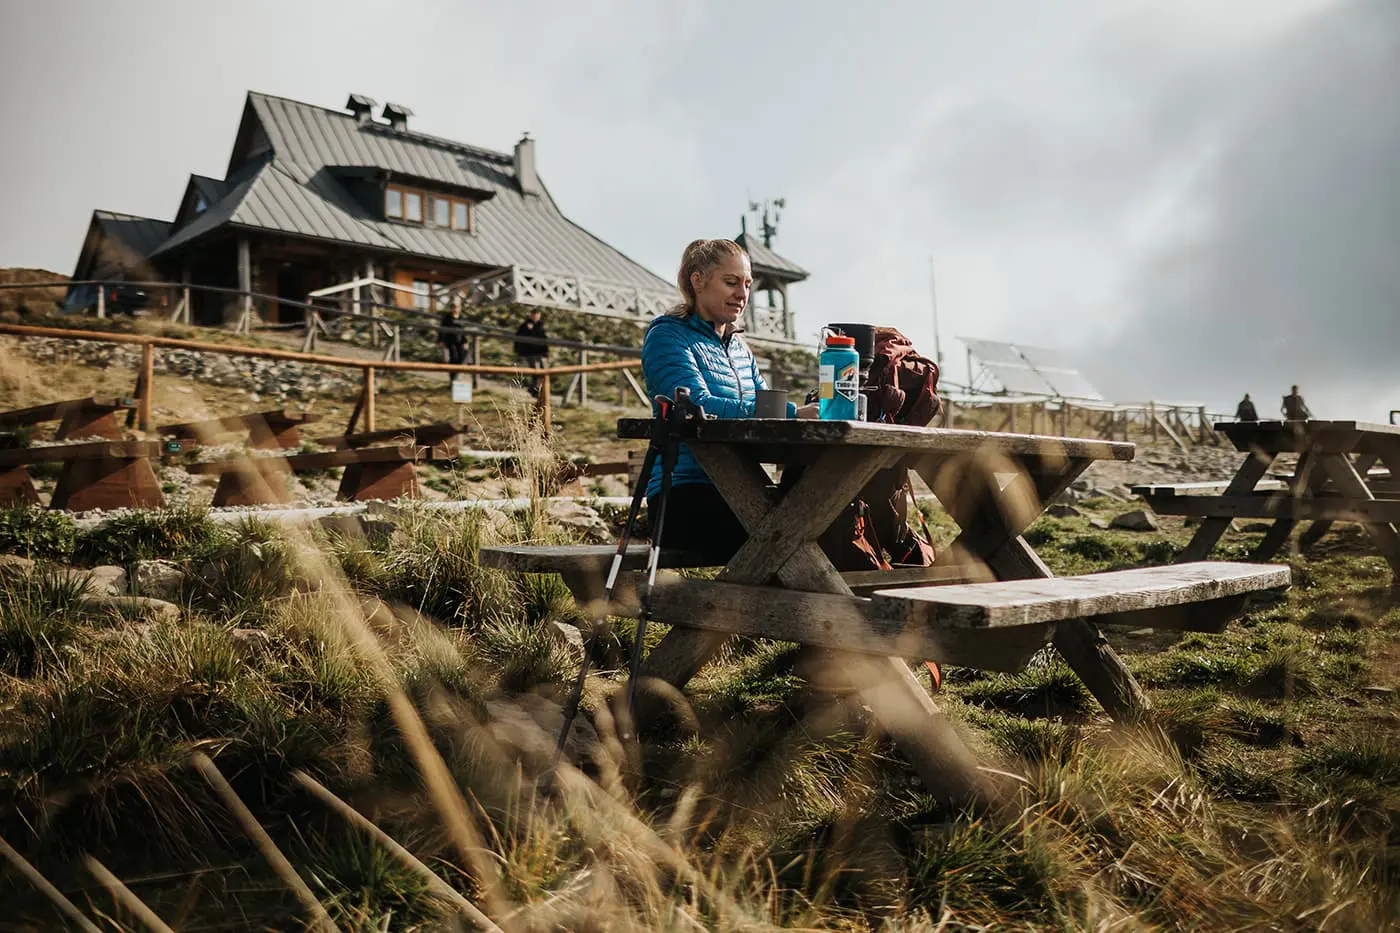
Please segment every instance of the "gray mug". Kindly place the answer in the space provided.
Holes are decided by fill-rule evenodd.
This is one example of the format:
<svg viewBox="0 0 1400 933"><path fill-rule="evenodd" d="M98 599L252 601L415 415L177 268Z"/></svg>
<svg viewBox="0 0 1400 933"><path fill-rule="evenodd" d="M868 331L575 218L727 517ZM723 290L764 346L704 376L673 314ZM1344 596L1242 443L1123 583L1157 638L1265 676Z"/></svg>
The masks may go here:
<svg viewBox="0 0 1400 933"><path fill-rule="evenodd" d="M783 419L787 417L787 406L788 402L786 390L762 389L757 392L754 414L754 418Z"/></svg>

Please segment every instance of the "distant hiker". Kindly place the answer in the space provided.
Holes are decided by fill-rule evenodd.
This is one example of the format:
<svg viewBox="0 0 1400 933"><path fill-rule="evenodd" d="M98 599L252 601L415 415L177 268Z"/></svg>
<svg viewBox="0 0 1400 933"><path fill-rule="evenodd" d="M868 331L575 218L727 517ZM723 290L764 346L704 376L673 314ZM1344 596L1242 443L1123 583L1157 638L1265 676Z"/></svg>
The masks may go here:
<svg viewBox="0 0 1400 933"><path fill-rule="evenodd" d="M526 368L539 369L547 368L548 362L548 346L543 343L537 343L527 339L522 341L518 338L536 338L542 340L548 337L542 318L542 310L533 308L517 330L513 349L519 365ZM543 379L537 376L529 387L529 391L532 396L538 396Z"/></svg>
<svg viewBox="0 0 1400 933"><path fill-rule="evenodd" d="M1307 420L1311 418L1311 413L1303 398L1299 393L1297 385L1292 385L1290 394L1283 397L1281 410L1286 420Z"/></svg>
<svg viewBox="0 0 1400 933"><path fill-rule="evenodd" d="M1238 404L1235 416L1238 421L1243 421L1254 422L1259 420L1256 408L1250 396L1247 392L1240 403Z"/></svg>
<svg viewBox="0 0 1400 933"><path fill-rule="evenodd" d="M454 296L451 301L448 310L441 315L438 333L438 340L443 346L449 364L461 364L465 362L465 336L460 318L461 310L461 296ZM458 373L449 373L450 382L456 377Z"/></svg>

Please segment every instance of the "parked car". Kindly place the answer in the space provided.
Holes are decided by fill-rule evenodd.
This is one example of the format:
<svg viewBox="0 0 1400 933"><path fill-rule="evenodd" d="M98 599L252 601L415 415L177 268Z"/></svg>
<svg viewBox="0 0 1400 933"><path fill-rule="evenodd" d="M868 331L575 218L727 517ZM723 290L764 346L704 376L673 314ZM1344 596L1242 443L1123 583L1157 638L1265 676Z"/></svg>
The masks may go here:
<svg viewBox="0 0 1400 933"><path fill-rule="evenodd" d="M124 313L129 314L147 308L151 303L150 295L143 289L136 286L117 283L100 287L105 288L104 311L108 314ZM63 303L62 309L64 313L82 313L95 312L98 302L99 286L95 284L84 284L71 288Z"/></svg>

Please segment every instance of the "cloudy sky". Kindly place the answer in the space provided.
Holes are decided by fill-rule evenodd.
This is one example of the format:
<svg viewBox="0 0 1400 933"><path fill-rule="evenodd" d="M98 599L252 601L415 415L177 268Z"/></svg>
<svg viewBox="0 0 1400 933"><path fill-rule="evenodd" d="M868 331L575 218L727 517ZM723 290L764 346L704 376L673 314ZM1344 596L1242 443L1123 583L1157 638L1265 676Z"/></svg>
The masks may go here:
<svg viewBox="0 0 1400 933"><path fill-rule="evenodd" d="M775 247L813 273L791 293L804 335L826 320L866 319L901 326L922 345L932 344L930 260L949 376L963 378L962 335L1066 348L1113 397L1196 400L1223 407L1251 390L1267 410L1297 381L1319 415L1381 419L1400 402L1400 11L1396 0L983 0L844 3L676 0L481 3L474 0L286 0L217 5L149 0L0 0L0 264L70 271L93 207L170 218L191 171L222 177L247 89L339 108L351 90L411 106L423 131L504 150L529 129L550 191L569 216L669 280L683 244L697 236L733 236L749 199L787 198Z"/></svg>

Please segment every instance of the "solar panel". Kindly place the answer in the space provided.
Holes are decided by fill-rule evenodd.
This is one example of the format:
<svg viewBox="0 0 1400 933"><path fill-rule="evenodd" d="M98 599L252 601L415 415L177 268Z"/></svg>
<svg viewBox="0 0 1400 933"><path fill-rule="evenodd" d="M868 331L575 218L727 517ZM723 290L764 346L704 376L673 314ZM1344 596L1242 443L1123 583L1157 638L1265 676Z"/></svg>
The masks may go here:
<svg viewBox="0 0 1400 933"><path fill-rule="evenodd" d="M961 338L986 371L994 377L1007 393L1082 399L1101 400L1105 397L1081 374L1067 355L1061 351L979 339Z"/></svg>
<svg viewBox="0 0 1400 933"><path fill-rule="evenodd" d="M962 338L964 342L986 370L993 375L1007 393L1043 396L1057 394L1054 389L1017 351L1013 345L1001 342Z"/></svg>
<svg viewBox="0 0 1400 933"><path fill-rule="evenodd" d="M1017 349L1030 365L1054 388L1057 395L1067 398L1102 400L1104 396L1084 376L1066 353L1058 350L1017 345Z"/></svg>

